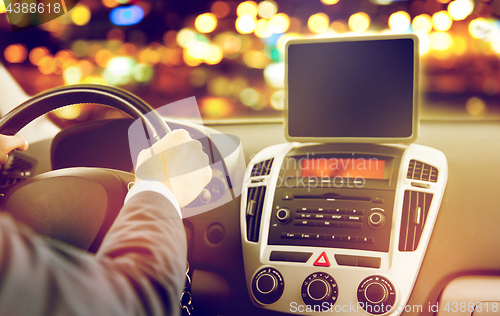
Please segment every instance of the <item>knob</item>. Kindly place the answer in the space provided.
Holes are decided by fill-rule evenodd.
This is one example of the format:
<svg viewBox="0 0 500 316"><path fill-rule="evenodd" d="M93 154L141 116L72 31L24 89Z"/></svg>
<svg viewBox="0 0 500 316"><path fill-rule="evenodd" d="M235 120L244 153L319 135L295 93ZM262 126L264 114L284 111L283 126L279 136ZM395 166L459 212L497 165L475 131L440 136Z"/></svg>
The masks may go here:
<svg viewBox="0 0 500 316"><path fill-rule="evenodd" d="M387 289L381 284L376 282L375 282L368 285L365 290L364 295L367 301L373 304L377 304L382 303L387 301L388 295Z"/></svg>
<svg viewBox="0 0 500 316"><path fill-rule="evenodd" d="M376 211L376 212L371 213L368 219L368 224L373 228L379 228L383 227L386 222L386 218L384 214L380 212Z"/></svg>
<svg viewBox="0 0 500 316"><path fill-rule="evenodd" d="M337 299L338 294L338 290L337 285L335 281L332 276L326 273L318 272L310 275L303 281L301 292L303 301L307 305L317 305L320 309L324 309L324 307L329 307L335 303ZM325 306L323 303L327 303Z"/></svg>
<svg viewBox="0 0 500 316"><path fill-rule="evenodd" d="M314 279L308 284L307 289L307 294L311 299L316 301L327 300L330 298L331 294L331 288L330 286L325 280L321 279Z"/></svg>
<svg viewBox="0 0 500 316"><path fill-rule="evenodd" d="M286 208L282 208L278 210L276 214L276 218L279 222L284 223L288 222L290 220L291 214L290 210Z"/></svg>
<svg viewBox="0 0 500 316"><path fill-rule="evenodd" d="M276 291L278 287L278 281L275 275L268 273L264 273L259 276L256 281L256 288L259 293L264 294L268 294L272 293Z"/></svg>
<svg viewBox="0 0 500 316"><path fill-rule="evenodd" d="M358 300L365 311L372 314L383 314L388 312L393 309L396 297L395 289L392 283L387 279L381 276L372 276L363 280L358 287Z"/></svg>
<svg viewBox="0 0 500 316"><path fill-rule="evenodd" d="M283 293L284 287L284 283L282 275L274 268L266 268L259 271L254 277L252 283L252 293L255 299L259 302L263 304L270 304L276 302L280 298Z"/></svg>

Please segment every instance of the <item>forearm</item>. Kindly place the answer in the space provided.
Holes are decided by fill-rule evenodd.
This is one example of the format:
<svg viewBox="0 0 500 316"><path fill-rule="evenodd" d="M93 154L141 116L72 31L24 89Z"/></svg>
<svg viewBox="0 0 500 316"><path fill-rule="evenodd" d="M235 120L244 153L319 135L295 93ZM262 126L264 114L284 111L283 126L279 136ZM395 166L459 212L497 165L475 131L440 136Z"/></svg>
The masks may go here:
<svg viewBox="0 0 500 316"><path fill-rule="evenodd" d="M179 314L178 298L183 286L186 257L186 243L184 230L180 218L169 215L176 212L169 201L157 193L145 192L138 196L131 198L108 233L98 254L94 256L80 251L63 243L47 241L4 214L0 218L0 315L162 315Z"/></svg>
<svg viewBox="0 0 500 316"><path fill-rule="evenodd" d="M142 304L148 309L148 314L165 313L169 314L179 314L179 299L184 286L187 254L187 248L185 230L179 215L170 201L160 194L153 192L141 192L139 196L135 196L129 199L106 236L97 254L98 258L108 258L121 268L123 273L127 275L131 282L141 282L134 285L135 289L142 297ZM149 285L144 287L140 284Z"/></svg>

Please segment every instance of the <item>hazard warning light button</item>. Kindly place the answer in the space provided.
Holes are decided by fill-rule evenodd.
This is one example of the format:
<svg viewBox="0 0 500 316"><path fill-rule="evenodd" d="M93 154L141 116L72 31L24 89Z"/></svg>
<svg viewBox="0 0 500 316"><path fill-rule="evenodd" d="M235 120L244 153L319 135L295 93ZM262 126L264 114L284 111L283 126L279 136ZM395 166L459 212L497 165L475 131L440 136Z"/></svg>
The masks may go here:
<svg viewBox="0 0 500 316"><path fill-rule="evenodd" d="M330 262L325 252L322 252L321 254L316 260L313 264L315 266L330 267Z"/></svg>

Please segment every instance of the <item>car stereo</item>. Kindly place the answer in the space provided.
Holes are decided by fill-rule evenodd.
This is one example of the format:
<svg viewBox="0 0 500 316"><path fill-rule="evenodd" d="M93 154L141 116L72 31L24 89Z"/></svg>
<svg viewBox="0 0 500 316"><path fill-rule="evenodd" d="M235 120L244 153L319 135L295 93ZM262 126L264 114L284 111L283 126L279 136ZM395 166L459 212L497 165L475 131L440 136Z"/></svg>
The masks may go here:
<svg viewBox="0 0 500 316"><path fill-rule="evenodd" d="M358 154L324 151L320 145L306 150L315 150L311 154L304 152L304 148L295 148L289 152L283 162L279 177L281 183L277 183L274 199L268 244L273 245L292 245L371 250L388 252L391 227L384 223L392 221L392 212L394 200L394 193L400 161L400 156L384 155L380 152L371 154Z"/></svg>
<svg viewBox="0 0 500 316"><path fill-rule="evenodd" d="M287 44L287 107L285 129L288 140L312 143L291 142L265 148L250 161L244 179L241 203L240 222L245 273L249 295L255 306L285 313L314 315L329 312L357 315L398 315L404 311L416 279L437 217L447 180L447 162L443 153L435 149L414 144L398 144L416 139L418 123L416 115L416 84L418 41L414 35L398 35L351 38L319 39L291 41Z"/></svg>

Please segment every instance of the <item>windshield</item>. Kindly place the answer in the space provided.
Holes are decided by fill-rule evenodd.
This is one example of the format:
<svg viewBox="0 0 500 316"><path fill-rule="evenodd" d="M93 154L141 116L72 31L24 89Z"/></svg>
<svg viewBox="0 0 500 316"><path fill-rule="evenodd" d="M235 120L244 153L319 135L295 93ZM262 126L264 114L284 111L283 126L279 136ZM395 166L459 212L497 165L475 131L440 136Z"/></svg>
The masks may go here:
<svg viewBox="0 0 500 316"><path fill-rule="evenodd" d="M500 0L426 0L414 1L368 0L316 0L212 1L196 0L184 1L82 0L67 13L40 26L12 33L9 22L20 29L30 23L28 18L8 19L8 14L14 7L8 0L3 7L0 0L0 39L1 61L28 94L32 95L52 87L80 83L100 83L121 87L137 95L155 107L195 95L203 119L227 120L234 118L281 118L284 104L284 48L287 41L294 38L397 33L416 33L420 39L421 67L421 84L423 117L449 117L455 115L484 118L496 114L499 108L500 80ZM55 112L54 119L83 121L100 117L117 117L120 113L93 105L83 104ZM176 116L190 116L180 107Z"/></svg>

